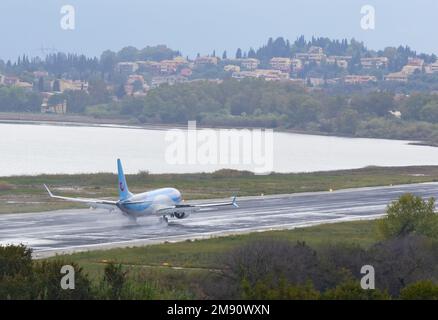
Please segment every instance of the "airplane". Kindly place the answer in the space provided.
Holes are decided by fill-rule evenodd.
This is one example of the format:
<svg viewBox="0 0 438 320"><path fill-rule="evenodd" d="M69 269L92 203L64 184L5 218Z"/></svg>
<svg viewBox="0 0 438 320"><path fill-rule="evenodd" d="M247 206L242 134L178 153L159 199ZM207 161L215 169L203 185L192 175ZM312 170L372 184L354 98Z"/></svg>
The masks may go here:
<svg viewBox="0 0 438 320"><path fill-rule="evenodd" d="M163 188L150 191L139 194L133 194L129 191L122 165L121 160L117 158L118 178L118 183L119 201L83 198L73 198L54 195L44 183L44 186L51 198L74 202L82 203L87 205L93 209L102 208L112 211L119 209L122 214L134 222L140 217L149 216L156 216L160 218L160 222L168 223L170 218L184 219L188 218L191 214L205 208L231 206L238 208L236 201L236 196L233 197L231 202L199 204L185 204L182 198L180 191L174 188Z"/></svg>

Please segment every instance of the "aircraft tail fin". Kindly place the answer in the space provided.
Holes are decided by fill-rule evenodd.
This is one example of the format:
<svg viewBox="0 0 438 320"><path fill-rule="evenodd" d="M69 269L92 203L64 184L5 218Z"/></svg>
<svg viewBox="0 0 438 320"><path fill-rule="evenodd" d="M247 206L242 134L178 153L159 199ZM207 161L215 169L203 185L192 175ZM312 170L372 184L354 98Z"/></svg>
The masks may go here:
<svg viewBox="0 0 438 320"><path fill-rule="evenodd" d="M128 199L133 196L132 195L129 191L125 176L123 170L122 164L120 159L117 159L118 173L118 183L119 199L123 201Z"/></svg>

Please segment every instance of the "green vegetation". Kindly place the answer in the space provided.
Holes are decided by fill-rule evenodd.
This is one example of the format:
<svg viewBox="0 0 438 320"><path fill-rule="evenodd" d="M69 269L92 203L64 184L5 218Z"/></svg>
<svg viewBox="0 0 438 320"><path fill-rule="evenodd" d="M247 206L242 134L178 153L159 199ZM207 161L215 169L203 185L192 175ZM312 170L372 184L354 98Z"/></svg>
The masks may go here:
<svg viewBox="0 0 438 320"><path fill-rule="evenodd" d="M23 247L6 246L0 248L0 299L14 298L35 299L248 299L349 300L426 299L437 299L438 285L438 241L414 232L399 234L379 242L380 221L361 221L317 226L303 229L250 234L237 236L144 247L82 253L36 261L30 259L31 251ZM388 212L393 215L392 220L405 220L406 211L419 213L411 217L416 227L429 215L424 211L434 200L420 201L411 195L403 195L398 201L388 205ZM61 277L58 270L67 263L75 267L78 290L61 290L59 284ZM376 290L364 290L360 287L361 271L363 265L372 265L376 271Z"/></svg>
<svg viewBox="0 0 438 320"><path fill-rule="evenodd" d="M438 238L438 215L435 211L435 198L430 198L427 202L420 197L409 194L405 194L396 201L395 201L388 206L386 217L379 221L379 230L383 237L386 238L401 237L413 234L434 238Z"/></svg>
<svg viewBox="0 0 438 320"><path fill-rule="evenodd" d="M129 270L130 274L126 274L126 281L140 273L151 281L156 281L159 287L187 289L197 298L236 299L350 299L436 299L438 272L436 268L438 241L413 232L400 234L381 241L381 221L362 221L323 225L286 231L274 231L197 241L157 245L145 247L81 253L67 256L88 271L96 282L115 262L120 273ZM424 221L424 206L434 201L421 201L410 195L403 195L399 200L390 204L387 210L393 216L392 220L404 220L407 211L420 212L412 220ZM365 291L359 286L360 270L363 265L373 265L376 271L376 290ZM394 207L404 208L395 212ZM438 233L437 225L432 232Z"/></svg>
<svg viewBox="0 0 438 320"><path fill-rule="evenodd" d="M194 67L192 75L187 80L201 79L206 81L191 81L174 85L162 85L149 91L146 96L137 97L126 94L125 87L129 73L141 76L151 85L153 77L170 75L143 68L136 71L122 72L117 67L118 62L149 61L160 61L177 57L181 53L161 45L139 49L127 46L118 52L106 51L98 58L88 58L83 55L59 53L48 55L45 59L21 57L14 63L0 61L0 73L10 75L33 84L33 93L17 88L0 87L0 112L39 112L42 98L38 93L60 89L60 79L80 79L89 83L88 89L77 91L67 90L50 98L48 102L49 106L66 100L69 114L78 114L101 119L121 119L138 123L186 124L188 120L196 120L204 126L229 126L264 127L347 136L405 139L419 140L433 144L438 144L438 97L434 92L438 91L438 75L419 71L411 76L407 84L382 80L385 74L401 70L408 62L408 58L420 58L427 64L436 61L436 55L418 54L408 47L386 48L380 51L368 50L364 44L355 40L331 40L327 38L313 38L307 42L302 36L293 43L281 38L267 40L267 44L256 50L252 48L245 52L239 49L235 57L260 59L260 68L270 68L269 60L274 57L293 57L298 53L306 53L312 47L320 47L327 56L349 56L349 68L345 69L323 61L319 64L314 62L306 63L301 70L291 71L291 77L300 78L340 79L347 74L373 74L379 81L362 85L331 84L316 88L297 86L289 82L278 82L250 79L239 81L231 78L231 72L224 72L224 65L240 63L233 60L222 60L217 63ZM388 65L382 68L363 69L359 59L367 57L383 57L388 59ZM137 80L132 83L134 91L143 91L143 82ZM34 72L44 70L49 74L35 79ZM172 76L178 76L183 66L173 70ZM401 118L395 117L389 111L401 111ZM224 82L208 81L210 79L220 79Z"/></svg>
<svg viewBox="0 0 438 320"><path fill-rule="evenodd" d="M8 112L12 111L17 112L39 112L41 104L42 99L38 94L33 92L29 92L25 90L20 88L16 88L0 87L0 112Z"/></svg>
<svg viewBox="0 0 438 320"><path fill-rule="evenodd" d="M186 200L201 199L226 198L234 194L241 196L255 196L275 194L284 194L304 192L338 190L347 188L416 183L438 181L438 166L426 166L424 167L396 167L392 168L376 167L370 167L361 169L311 173L256 175L249 172L242 172L230 170L222 170L212 173L184 174L149 174L145 172L127 176L131 191L135 193L166 186L173 186L179 189ZM42 185L48 184L54 192L69 196L78 196L96 198L117 197L116 175L107 173L99 174L20 176L0 178L0 213L29 212L71 208L77 207L69 203L49 199Z"/></svg>
<svg viewBox="0 0 438 320"><path fill-rule="evenodd" d="M102 251L93 251L74 254L68 257L85 268L92 277L98 277L102 272L106 264L112 261L132 268L136 270L142 269L171 271L175 266L190 271L205 271L217 269L219 261L225 253L251 243L269 241L273 239L295 243L301 240L315 248L319 248L328 243L341 244L347 239L355 244L359 244L364 247L369 247L378 241L375 221L353 222L330 224L291 230L262 232L192 241L163 244L125 249L114 249Z"/></svg>
<svg viewBox="0 0 438 320"><path fill-rule="evenodd" d="M178 123L185 124L189 120L197 120L199 124L206 126L261 127L276 128L282 130L296 130L304 132L316 132L334 135L419 140L431 142L438 141L438 128L435 113L438 113L438 96L427 93L417 93L397 100L394 93L387 91L331 94L323 91L308 91L289 83L279 83L247 79L239 81L232 79L219 83L199 82L169 86L162 86L153 90L144 99L127 98L118 103L112 110L120 110L120 114L134 117L141 122L156 123ZM390 114L390 111L401 111L401 119ZM105 115L106 110L103 106L101 112ZM95 115L97 110L93 109Z"/></svg>

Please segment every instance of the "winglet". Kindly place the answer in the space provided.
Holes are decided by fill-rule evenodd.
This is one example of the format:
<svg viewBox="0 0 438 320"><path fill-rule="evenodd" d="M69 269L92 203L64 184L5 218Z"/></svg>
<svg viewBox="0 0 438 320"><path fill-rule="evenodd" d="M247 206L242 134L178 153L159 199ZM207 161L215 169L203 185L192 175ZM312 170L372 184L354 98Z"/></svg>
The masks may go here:
<svg viewBox="0 0 438 320"><path fill-rule="evenodd" d="M237 197L238 196L234 196L232 200L232 204L235 208L239 208L239 207L236 201Z"/></svg>
<svg viewBox="0 0 438 320"><path fill-rule="evenodd" d="M53 198L54 197L52 193L49 188L48 188L46 184L44 184L44 186L47 191L49 195L49 196Z"/></svg>

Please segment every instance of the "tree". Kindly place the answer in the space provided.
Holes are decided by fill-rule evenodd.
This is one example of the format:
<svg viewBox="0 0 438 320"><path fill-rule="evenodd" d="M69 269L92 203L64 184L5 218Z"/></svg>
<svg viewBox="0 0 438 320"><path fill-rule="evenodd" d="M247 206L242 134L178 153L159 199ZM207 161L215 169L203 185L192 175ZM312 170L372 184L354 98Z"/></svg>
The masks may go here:
<svg viewBox="0 0 438 320"><path fill-rule="evenodd" d="M53 84L53 91L58 92L62 91L61 90L60 81L59 79L56 79Z"/></svg>
<svg viewBox="0 0 438 320"><path fill-rule="evenodd" d="M378 222L378 228L381 235L385 238L403 237L412 234L422 235L429 237L438 238L438 216L434 209L435 207L435 199L431 198L426 201L421 198L421 197L408 193L401 196L398 200L394 201L386 209L387 216Z"/></svg>
<svg viewBox="0 0 438 320"><path fill-rule="evenodd" d="M117 62L117 56L115 52L109 50L105 50L101 55L100 59L100 63L103 74L112 74L114 71L115 66Z"/></svg>
<svg viewBox="0 0 438 320"><path fill-rule="evenodd" d="M90 103L93 104L97 104L106 103L110 101L110 95L107 89L107 86L105 82L99 79L93 79L89 81L89 87Z"/></svg>
<svg viewBox="0 0 438 320"><path fill-rule="evenodd" d="M122 298L122 292L125 286L126 282L126 278L127 272L124 272L121 264L117 264L111 263L105 267L104 272L104 281L109 287L109 298L114 300Z"/></svg>
<svg viewBox="0 0 438 320"><path fill-rule="evenodd" d="M225 60L227 59L227 51L224 51L222 55L222 59Z"/></svg>
<svg viewBox="0 0 438 320"><path fill-rule="evenodd" d="M45 78L41 77L38 80L38 91L40 92L44 92L44 79Z"/></svg>
<svg viewBox="0 0 438 320"><path fill-rule="evenodd" d="M242 57L242 52L241 48L238 48L236 52L236 59L241 59Z"/></svg>
<svg viewBox="0 0 438 320"><path fill-rule="evenodd" d="M116 91L115 90L115 94L118 99L122 99L126 94L125 88L124 84L120 84Z"/></svg>
<svg viewBox="0 0 438 320"><path fill-rule="evenodd" d="M50 97L48 100L48 105L52 106L60 104L64 102L65 98L63 94L55 94L51 96Z"/></svg>
<svg viewBox="0 0 438 320"><path fill-rule="evenodd" d="M256 53L254 49L253 48L249 48L251 49L248 51L248 58L256 58Z"/></svg>
<svg viewBox="0 0 438 320"><path fill-rule="evenodd" d="M32 249L27 248L23 245L15 246L10 245L8 246L0 246L0 283L4 277L12 276L16 274L30 274L32 269Z"/></svg>
<svg viewBox="0 0 438 320"><path fill-rule="evenodd" d="M373 290L366 290L362 289L357 281L347 281L336 286L335 288L329 289L323 294L322 299L331 300L388 300L391 298L388 294L377 289Z"/></svg>
<svg viewBox="0 0 438 320"><path fill-rule="evenodd" d="M139 80L135 80L132 85L133 85L133 88L134 92L143 91L143 83Z"/></svg>
<svg viewBox="0 0 438 320"><path fill-rule="evenodd" d="M35 263L33 270L35 278L35 295L32 299L57 300L84 300L92 298L91 282L80 266L74 263L58 259L54 261L43 261ZM60 283L64 275L60 273L61 268L67 265L73 266L74 272L74 280L75 288L71 290L61 288Z"/></svg>
<svg viewBox="0 0 438 320"><path fill-rule="evenodd" d="M438 285L429 280L421 281L412 284L408 286L401 290L400 299L405 300L438 300Z"/></svg>
<svg viewBox="0 0 438 320"><path fill-rule="evenodd" d="M359 115L357 111L355 110L349 109L344 110L337 119L337 127L339 132L346 134L353 135L356 133L359 122Z"/></svg>
<svg viewBox="0 0 438 320"><path fill-rule="evenodd" d="M67 101L67 106L68 112L73 113L82 113L85 111L86 107L93 103L91 103L91 100L89 94L85 91L78 91L74 90L74 91L69 90L64 92L64 96Z"/></svg>
<svg viewBox="0 0 438 320"><path fill-rule="evenodd" d="M288 282L286 278L281 278L276 286L272 287L270 279L264 279L258 280L254 286L251 286L250 282L245 279L242 282L242 298L252 300L316 300L320 299L320 292L314 288L313 284L309 280L306 284L300 285L294 285Z"/></svg>

